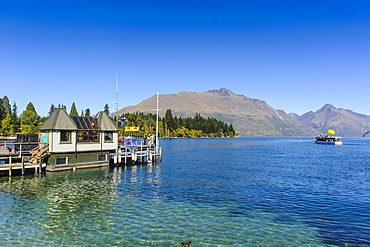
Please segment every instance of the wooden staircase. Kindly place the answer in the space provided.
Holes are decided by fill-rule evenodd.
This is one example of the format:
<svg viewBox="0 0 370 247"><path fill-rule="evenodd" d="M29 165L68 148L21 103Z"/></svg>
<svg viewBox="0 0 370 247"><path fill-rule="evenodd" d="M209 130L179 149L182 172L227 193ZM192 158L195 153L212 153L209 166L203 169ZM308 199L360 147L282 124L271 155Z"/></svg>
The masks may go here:
<svg viewBox="0 0 370 247"><path fill-rule="evenodd" d="M42 147L38 147L30 151L30 152L32 155L32 156L29 162L33 164L38 164L40 161L40 159L45 157L49 155L50 155L49 150L49 146L48 144Z"/></svg>

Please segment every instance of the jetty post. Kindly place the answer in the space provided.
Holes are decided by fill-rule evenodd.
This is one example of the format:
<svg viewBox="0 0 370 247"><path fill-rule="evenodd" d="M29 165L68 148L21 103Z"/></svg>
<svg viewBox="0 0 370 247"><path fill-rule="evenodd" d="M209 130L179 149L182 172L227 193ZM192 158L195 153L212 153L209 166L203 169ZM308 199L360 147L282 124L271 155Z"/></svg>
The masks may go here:
<svg viewBox="0 0 370 247"><path fill-rule="evenodd" d="M24 156L21 157L22 169L22 177L25 173L25 167L24 160Z"/></svg>
<svg viewBox="0 0 370 247"><path fill-rule="evenodd" d="M9 175L11 178L12 174L12 156L9 156Z"/></svg>

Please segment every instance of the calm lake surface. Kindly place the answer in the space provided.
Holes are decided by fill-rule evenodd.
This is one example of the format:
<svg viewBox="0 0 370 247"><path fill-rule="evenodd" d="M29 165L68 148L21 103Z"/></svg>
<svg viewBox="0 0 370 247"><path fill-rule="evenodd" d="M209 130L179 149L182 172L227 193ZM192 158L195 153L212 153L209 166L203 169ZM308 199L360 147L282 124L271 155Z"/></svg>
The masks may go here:
<svg viewBox="0 0 370 247"><path fill-rule="evenodd" d="M24 245L61 246L179 246L181 242L192 240L194 246L363 246L370 245L370 138L343 138L343 146L320 145L314 144L313 138L236 138L232 139L183 139L161 140L164 154L162 163L153 165L112 167L22 177L0 178L0 246Z"/></svg>

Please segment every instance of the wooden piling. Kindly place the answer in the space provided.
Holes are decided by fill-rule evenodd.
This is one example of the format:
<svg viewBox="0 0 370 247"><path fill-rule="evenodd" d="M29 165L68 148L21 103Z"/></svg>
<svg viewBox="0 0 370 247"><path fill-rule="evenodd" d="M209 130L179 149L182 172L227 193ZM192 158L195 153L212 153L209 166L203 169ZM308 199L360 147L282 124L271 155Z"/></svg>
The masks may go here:
<svg viewBox="0 0 370 247"><path fill-rule="evenodd" d="M40 156L39 167L39 174L43 173L42 172L42 162L43 160Z"/></svg>
<svg viewBox="0 0 370 247"><path fill-rule="evenodd" d="M24 156L21 157L22 167L22 177L25 173L25 169L24 160Z"/></svg>
<svg viewBox="0 0 370 247"><path fill-rule="evenodd" d="M12 156L9 156L9 176L12 176Z"/></svg>

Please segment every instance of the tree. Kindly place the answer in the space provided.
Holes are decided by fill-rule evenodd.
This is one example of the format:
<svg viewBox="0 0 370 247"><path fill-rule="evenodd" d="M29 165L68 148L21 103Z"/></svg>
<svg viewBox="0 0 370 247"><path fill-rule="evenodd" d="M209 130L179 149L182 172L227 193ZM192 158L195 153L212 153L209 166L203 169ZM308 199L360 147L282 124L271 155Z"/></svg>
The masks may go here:
<svg viewBox="0 0 370 247"><path fill-rule="evenodd" d="M85 115L86 117L90 117L91 115L90 110L88 107L85 111Z"/></svg>
<svg viewBox="0 0 370 247"><path fill-rule="evenodd" d="M3 104L3 100L4 99L0 98L0 123L1 125L1 120L5 118L6 114L5 115L5 110Z"/></svg>
<svg viewBox="0 0 370 247"><path fill-rule="evenodd" d="M36 110L32 102L30 102L26 107L26 112L28 110L32 111L36 113Z"/></svg>
<svg viewBox="0 0 370 247"><path fill-rule="evenodd" d="M78 116L78 113L76 107L75 102L73 102L71 107L70 114L68 115L73 116Z"/></svg>
<svg viewBox="0 0 370 247"><path fill-rule="evenodd" d="M66 106L62 104L62 106L59 102L58 107L58 108L62 108L66 110L67 110L67 107Z"/></svg>
<svg viewBox="0 0 370 247"><path fill-rule="evenodd" d="M20 127L20 119L18 117L18 106L17 108L16 102L14 102L12 110L11 118L12 124L14 127L14 132L18 132Z"/></svg>
<svg viewBox="0 0 370 247"><path fill-rule="evenodd" d="M107 103L104 108L104 110L109 116L110 111L109 113L109 106Z"/></svg>
<svg viewBox="0 0 370 247"><path fill-rule="evenodd" d="M22 112L21 117L21 125L20 130L21 128L21 133L25 134L30 133L37 133L38 129L39 121L40 118L35 109L33 104L30 102L27 106L25 111Z"/></svg>
<svg viewBox="0 0 370 247"><path fill-rule="evenodd" d="M235 135L235 131L232 124L230 124L229 131L229 135L230 137L234 137Z"/></svg>
<svg viewBox="0 0 370 247"><path fill-rule="evenodd" d="M165 114L165 118L164 121L166 124L169 130L172 131L176 129L178 127L175 125L175 121L172 115L172 113L171 109L167 109Z"/></svg>
<svg viewBox="0 0 370 247"><path fill-rule="evenodd" d="M11 114L9 113L7 113L6 117L3 119L1 123L2 123L2 129L1 131L5 136L9 136L14 135L14 127L11 122Z"/></svg>
<svg viewBox="0 0 370 247"><path fill-rule="evenodd" d="M8 113L11 114L11 105L10 105L8 97L5 95L2 100L2 103L4 111L4 116L5 118Z"/></svg>
<svg viewBox="0 0 370 247"><path fill-rule="evenodd" d="M48 113L49 118L50 116L53 112L55 107L53 104L51 104L50 109Z"/></svg>
<svg viewBox="0 0 370 247"><path fill-rule="evenodd" d="M171 110L167 110L164 117L159 117L158 130L160 136L166 136L187 137L191 138L200 137L216 137L229 136L231 137L236 136L232 125L229 126L228 124L214 118L204 118L198 113L195 114L194 118L188 117L184 118L180 117L172 117L172 113ZM141 131L137 134L141 137L145 136L145 134L154 134L155 132L156 115L151 113L147 114L140 112L134 113L127 113L124 115L127 121L128 121L127 126L139 126ZM172 121L174 128L169 131L170 126Z"/></svg>
<svg viewBox="0 0 370 247"><path fill-rule="evenodd" d="M11 105L10 105L8 97L6 95L2 98L0 98L0 124L1 126L1 122L7 115L9 112L11 115Z"/></svg>
<svg viewBox="0 0 370 247"><path fill-rule="evenodd" d="M14 102L12 111L12 115L15 117L19 116L18 115L18 108L16 104L16 102Z"/></svg>

